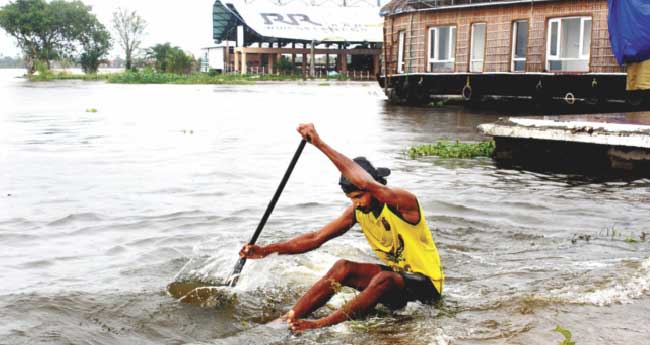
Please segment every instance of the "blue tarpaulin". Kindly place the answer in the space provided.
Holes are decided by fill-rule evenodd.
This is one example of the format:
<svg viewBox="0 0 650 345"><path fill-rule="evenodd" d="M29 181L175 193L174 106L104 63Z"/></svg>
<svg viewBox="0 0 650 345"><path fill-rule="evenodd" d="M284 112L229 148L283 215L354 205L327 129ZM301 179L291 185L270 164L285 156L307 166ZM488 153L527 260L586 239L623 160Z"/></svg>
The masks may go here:
<svg viewBox="0 0 650 345"><path fill-rule="evenodd" d="M608 0L609 9L608 24L611 43L614 54L621 65L627 62L638 62L650 59L650 0Z"/></svg>

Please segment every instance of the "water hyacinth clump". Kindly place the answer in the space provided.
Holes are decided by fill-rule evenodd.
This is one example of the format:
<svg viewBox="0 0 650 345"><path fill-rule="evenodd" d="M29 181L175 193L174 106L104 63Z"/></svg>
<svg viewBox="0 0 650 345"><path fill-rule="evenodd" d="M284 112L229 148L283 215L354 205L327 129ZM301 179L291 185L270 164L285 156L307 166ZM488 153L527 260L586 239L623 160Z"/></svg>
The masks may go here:
<svg viewBox="0 0 650 345"><path fill-rule="evenodd" d="M495 149L495 144L494 140L489 140L477 143L462 143L458 141L454 142L440 141L434 144L424 144L411 147L405 152L412 158L423 156L437 156L443 158L464 158L487 157L491 157Z"/></svg>

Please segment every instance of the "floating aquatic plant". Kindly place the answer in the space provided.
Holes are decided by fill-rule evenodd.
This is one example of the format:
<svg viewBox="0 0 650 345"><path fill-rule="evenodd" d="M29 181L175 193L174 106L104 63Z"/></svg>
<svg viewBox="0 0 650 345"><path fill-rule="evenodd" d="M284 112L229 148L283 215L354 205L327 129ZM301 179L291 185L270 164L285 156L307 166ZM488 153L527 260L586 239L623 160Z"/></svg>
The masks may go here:
<svg viewBox="0 0 650 345"><path fill-rule="evenodd" d="M565 338L562 342L559 343L559 345L575 345L575 343L572 339L572 335L570 331L561 327L562 326L557 325L554 331L559 333L563 335Z"/></svg>
<svg viewBox="0 0 650 345"><path fill-rule="evenodd" d="M443 99L444 100L433 101L429 103L428 102L428 107L436 108L439 107L443 107L447 105L448 101Z"/></svg>
<svg viewBox="0 0 650 345"><path fill-rule="evenodd" d="M454 142L440 141L434 144L426 144L410 147L406 152L412 159L420 156L437 156L443 158L463 158L486 157L491 157L495 149L495 143L492 139L478 143L462 143L458 141Z"/></svg>
<svg viewBox="0 0 650 345"><path fill-rule="evenodd" d="M591 240L592 236L589 234L574 234L571 240L572 244L576 244L579 240L582 240L588 242Z"/></svg>
<svg viewBox="0 0 650 345"><path fill-rule="evenodd" d="M648 233L644 232L640 232L637 240L637 234L633 231L629 231L627 236L624 237L624 231L617 229L613 226L606 228L598 233L598 237L604 238L608 238L611 240L622 240L628 243L634 243L645 242L647 237Z"/></svg>

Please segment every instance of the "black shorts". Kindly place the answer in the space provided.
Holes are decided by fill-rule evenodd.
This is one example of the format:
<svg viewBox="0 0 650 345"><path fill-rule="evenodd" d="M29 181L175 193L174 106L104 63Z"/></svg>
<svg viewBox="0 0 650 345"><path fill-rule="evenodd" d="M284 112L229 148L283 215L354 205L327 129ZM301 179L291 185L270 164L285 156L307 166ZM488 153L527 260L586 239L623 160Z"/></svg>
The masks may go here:
<svg viewBox="0 0 650 345"><path fill-rule="evenodd" d="M423 274L403 271L394 271L391 267L383 265L379 265L382 269L382 270L395 272L401 275L405 284L406 300L393 298L382 299L381 303L392 309L403 307L408 301L420 301L426 304L430 304L440 300L441 296L429 278Z"/></svg>

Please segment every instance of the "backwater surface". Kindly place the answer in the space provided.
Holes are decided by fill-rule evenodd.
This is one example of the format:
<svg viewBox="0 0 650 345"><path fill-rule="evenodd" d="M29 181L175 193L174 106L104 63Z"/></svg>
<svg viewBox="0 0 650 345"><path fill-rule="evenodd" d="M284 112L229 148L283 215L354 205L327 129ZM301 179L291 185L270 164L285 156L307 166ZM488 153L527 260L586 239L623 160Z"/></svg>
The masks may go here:
<svg viewBox="0 0 650 345"><path fill-rule="evenodd" d="M389 106L375 83L274 83L240 86L158 85L123 85L75 81L36 83L14 78L23 72L0 70L0 344L183 344L554 344L564 338L553 330L558 324L571 331L578 344L647 344L650 337L650 233L650 180L622 181L596 181L580 177L498 169L491 159L410 158L402 153L408 146L442 140L483 141L475 129L478 124L496 120L499 114L466 110L461 107L417 108ZM406 188L418 196L444 264L446 276L444 299L438 307L411 303L396 313L380 307L366 318L295 336L285 327L267 327L264 323L281 315L339 259L377 262L358 227L310 253L248 261L236 288L220 292L219 299L204 307L179 302L167 294L167 285L178 280L221 281L231 272L240 248L251 236L300 140L295 128L300 122L314 122L324 140L349 157L364 155L377 165L392 168L389 184ZM319 152L308 145L258 242L265 244L315 230L341 213L348 203L338 186L338 170ZM355 295L346 289L331 301L331 307L340 306ZM315 315L326 315L326 307Z"/></svg>

